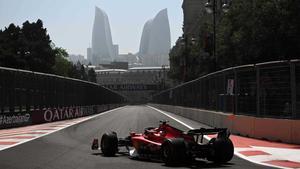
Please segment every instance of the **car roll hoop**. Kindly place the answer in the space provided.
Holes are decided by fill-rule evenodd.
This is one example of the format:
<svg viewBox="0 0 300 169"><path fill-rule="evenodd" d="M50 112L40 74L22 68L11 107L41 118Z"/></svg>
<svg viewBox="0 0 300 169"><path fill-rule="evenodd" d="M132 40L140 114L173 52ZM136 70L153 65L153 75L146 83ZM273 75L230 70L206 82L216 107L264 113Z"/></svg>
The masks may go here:
<svg viewBox="0 0 300 169"><path fill-rule="evenodd" d="M160 120L159 123L160 121L160 125L165 125L170 121L166 120Z"/></svg>

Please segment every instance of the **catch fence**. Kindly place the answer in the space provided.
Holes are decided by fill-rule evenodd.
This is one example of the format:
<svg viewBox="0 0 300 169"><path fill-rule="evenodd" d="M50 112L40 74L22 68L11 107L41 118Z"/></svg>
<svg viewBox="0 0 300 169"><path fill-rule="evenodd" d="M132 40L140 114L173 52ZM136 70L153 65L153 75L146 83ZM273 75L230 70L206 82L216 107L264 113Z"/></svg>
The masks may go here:
<svg viewBox="0 0 300 169"><path fill-rule="evenodd" d="M285 118L292 119L300 119L300 60L292 60L290 61L279 61L234 67L212 73L170 89L163 91L153 96L152 103L180 106L197 108L209 110L261 117Z"/></svg>
<svg viewBox="0 0 300 169"><path fill-rule="evenodd" d="M124 97L111 90L94 83L53 75L21 70L0 67L0 114L20 112L29 112L35 110L39 110L47 108L73 107L82 106L102 105L107 104L120 104L125 101Z"/></svg>

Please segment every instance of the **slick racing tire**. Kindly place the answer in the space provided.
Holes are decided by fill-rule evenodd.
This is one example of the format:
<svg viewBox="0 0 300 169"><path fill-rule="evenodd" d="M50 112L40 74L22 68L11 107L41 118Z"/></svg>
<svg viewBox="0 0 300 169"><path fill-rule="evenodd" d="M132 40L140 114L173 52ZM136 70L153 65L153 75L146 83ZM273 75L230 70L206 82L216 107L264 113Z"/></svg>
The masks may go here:
<svg viewBox="0 0 300 169"><path fill-rule="evenodd" d="M225 163L231 160L234 154L234 147L232 141L228 138L212 138L209 142L210 146L211 144L211 149L209 154L207 158L207 160L212 161L216 163Z"/></svg>
<svg viewBox="0 0 300 169"><path fill-rule="evenodd" d="M179 165L185 162L187 157L186 152L186 147L184 139L180 138L176 138L172 139L166 139L162 145L162 159L168 167L169 166L174 166Z"/></svg>
<svg viewBox="0 0 300 169"><path fill-rule="evenodd" d="M102 135L101 142L101 150L104 156L109 156L107 157L115 156L115 155L118 151L118 141L117 134L114 132L109 132L111 133L106 133Z"/></svg>

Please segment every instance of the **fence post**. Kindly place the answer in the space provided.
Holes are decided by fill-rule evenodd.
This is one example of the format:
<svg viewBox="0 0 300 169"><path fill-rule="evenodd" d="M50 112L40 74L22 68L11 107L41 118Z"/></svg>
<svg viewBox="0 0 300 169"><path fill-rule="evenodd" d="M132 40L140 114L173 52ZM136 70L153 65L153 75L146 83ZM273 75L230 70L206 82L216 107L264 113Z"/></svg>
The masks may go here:
<svg viewBox="0 0 300 169"><path fill-rule="evenodd" d="M291 81L291 107L292 105L291 110L292 117L294 120L297 116L296 111L296 83L295 68L295 63L291 62L290 65L290 73L291 79L290 77Z"/></svg>
<svg viewBox="0 0 300 169"><path fill-rule="evenodd" d="M3 76L4 76L4 73L1 69L0 72L0 113L3 113L4 111L4 105L5 107L4 99L5 95L4 97L4 80L5 80Z"/></svg>
<svg viewBox="0 0 300 169"><path fill-rule="evenodd" d="M9 93L10 98L9 103L9 111L10 113L14 113L15 111L15 96L16 98L15 93L16 93L15 90L16 89L15 82L15 73L14 71L10 71L11 75L11 77L9 77L11 81L10 80L9 86L10 84L9 90L10 88Z"/></svg>
<svg viewBox="0 0 300 169"><path fill-rule="evenodd" d="M257 111L256 115L259 116L260 116L260 70L259 66L256 65L255 68L256 66L256 85L257 83L256 88L257 86L256 91L256 111Z"/></svg>
<svg viewBox="0 0 300 169"><path fill-rule="evenodd" d="M234 109L234 114L238 114L238 90L237 83L238 85L237 79L238 81L237 76L237 71L235 67L234 70L234 100L235 98L234 103L235 104L234 107L235 111Z"/></svg>
<svg viewBox="0 0 300 169"><path fill-rule="evenodd" d="M222 102L223 100L223 105L222 110L223 108L222 112L225 112L227 109L227 100L226 96L227 98L226 93L227 89L226 91L227 84L226 81L225 72L222 72L223 87L223 95Z"/></svg>

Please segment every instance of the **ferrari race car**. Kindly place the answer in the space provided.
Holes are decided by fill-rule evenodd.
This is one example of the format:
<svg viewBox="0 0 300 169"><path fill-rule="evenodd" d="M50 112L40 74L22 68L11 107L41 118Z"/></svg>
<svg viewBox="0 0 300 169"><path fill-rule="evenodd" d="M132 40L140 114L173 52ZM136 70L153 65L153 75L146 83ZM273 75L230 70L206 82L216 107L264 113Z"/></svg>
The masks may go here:
<svg viewBox="0 0 300 169"><path fill-rule="evenodd" d="M102 152L104 156L115 156L115 154L119 152L119 147L125 147L130 157L140 159L151 159L162 160L167 165L171 166L185 163L193 160L197 158L207 159L208 161L212 161L216 163L226 163L232 159L234 152L234 148L232 142L229 137L229 133L226 128L217 128L207 129L205 128L195 129L184 132L168 124L167 121L161 121L160 125L156 128L152 127L146 128L143 134L138 134L132 131L129 136L125 138L118 138L115 132L106 133L102 135L100 146ZM206 143L204 143L204 135L210 135L213 134L217 134L217 136ZM98 139L94 139L91 149L95 150L99 150Z"/></svg>

